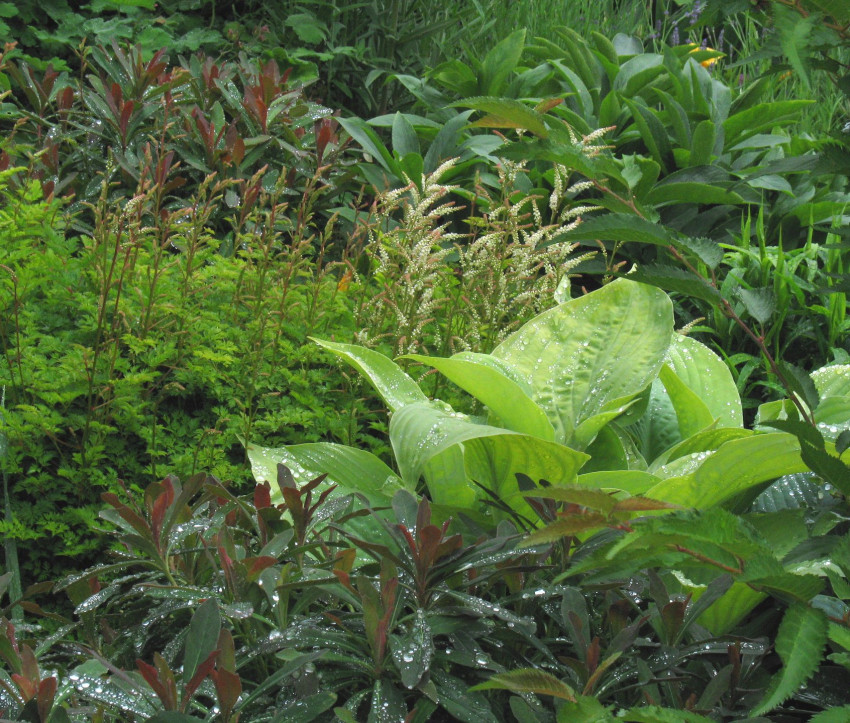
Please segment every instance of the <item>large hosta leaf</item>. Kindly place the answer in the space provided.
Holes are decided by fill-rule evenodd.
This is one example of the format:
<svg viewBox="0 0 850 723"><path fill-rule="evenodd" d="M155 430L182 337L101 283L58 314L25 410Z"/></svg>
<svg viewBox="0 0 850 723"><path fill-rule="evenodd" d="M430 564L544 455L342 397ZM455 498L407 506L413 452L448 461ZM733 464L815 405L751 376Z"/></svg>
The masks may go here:
<svg viewBox="0 0 850 723"><path fill-rule="evenodd" d="M588 459L587 455L555 443L492 426L474 423L470 418L434 403L418 403L404 408L394 415L390 424L390 436L400 471L407 484L413 486L424 472L434 503L462 505L470 502L470 494L475 488L470 479L483 484L505 500L524 508L516 483L516 473L521 472L536 480L544 478L553 483L573 481L579 468ZM462 474L457 462L457 450L462 450L465 467Z"/></svg>
<svg viewBox="0 0 850 723"><path fill-rule="evenodd" d="M719 504L750 488L788 474L808 471L800 456L800 444L793 435L782 433L756 435L730 441L722 445L714 453L698 453L679 458L671 464L656 470L656 474L666 478L647 492L648 497L687 506L703 508ZM673 466L677 471L676 475L668 476L667 472Z"/></svg>
<svg viewBox="0 0 850 723"><path fill-rule="evenodd" d="M554 439L554 430L545 413L530 397L518 382L510 378L510 370L504 362L490 355L462 352L449 358L409 355L405 357L419 361L435 368L458 386L471 394L488 407L493 417L491 421L510 430L539 437L550 441Z"/></svg>
<svg viewBox="0 0 850 723"><path fill-rule="evenodd" d="M835 396L850 396L850 365L833 365L831 366L823 367L812 372L811 376L820 397L825 398Z"/></svg>
<svg viewBox="0 0 850 723"><path fill-rule="evenodd" d="M360 346L313 339L319 345L346 360L367 378L393 412L406 405L427 400L426 396L415 382L397 365L392 360L376 351Z"/></svg>
<svg viewBox="0 0 850 723"><path fill-rule="evenodd" d="M743 423L742 407L739 393L728 367L716 354L703 344L693 338L675 334L667 353L666 362L690 389L698 396L718 422L718 427L741 427Z"/></svg>
<svg viewBox="0 0 850 723"><path fill-rule="evenodd" d="M566 302L536 317L499 345L493 352L494 356L508 363L531 389L533 400L544 409L554 428L556 441L569 442L577 425L600 411L611 401L641 392L657 375L670 342L672 329L672 303L661 290L624 279L620 279L588 295Z"/></svg>
<svg viewBox="0 0 850 723"><path fill-rule="evenodd" d="M364 495L373 503L388 504L395 492L403 486L402 480L391 469L372 453L352 447L329 443L312 443L276 448L267 448L249 445L247 450L254 477L258 482L269 481L272 485L272 497L278 499L280 494L276 484L278 463L282 463L289 468L296 483L302 485L322 474L327 474L329 481L337 484L344 493L358 492Z"/></svg>

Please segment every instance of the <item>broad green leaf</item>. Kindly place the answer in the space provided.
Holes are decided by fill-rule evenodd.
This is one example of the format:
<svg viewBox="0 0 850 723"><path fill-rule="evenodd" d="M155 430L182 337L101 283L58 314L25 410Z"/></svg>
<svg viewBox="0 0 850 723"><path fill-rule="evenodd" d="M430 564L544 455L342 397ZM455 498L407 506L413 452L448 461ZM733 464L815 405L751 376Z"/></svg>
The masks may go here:
<svg viewBox="0 0 850 723"><path fill-rule="evenodd" d="M764 698L751 713L754 716L762 715L772 710L793 695L815 672L820 664L827 639L827 620L823 611L798 603L788 608L779 627L775 644L776 650L783 662L783 667L772 679Z"/></svg>
<svg viewBox="0 0 850 723"><path fill-rule="evenodd" d="M554 430L545 413L530 397L517 382L510 378L501 367L507 366L503 361L489 355L463 352L447 359L413 354L403 357L416 360L433 367L484 404L496 418L496 423L512 431L539 437L550 441L554 440Z"/></svg>
<svg viewBox="0 0 850 723"><path fill-rule="evenodd" d="M411 153L419 155L420 151L419 140L414 128L406 117L398 111L394 119L392 127L392 138L393 150L401 157Z"/></svg>
<svg viewBox="0 0 850 723"><path fill-rule="evenodd" d="M605 409L610 402L640 392L656 377L670 342L672 322L672 304L665 294L651 287L620 279L587 295L562 304L534 318L500 344L491 354L508 363L532 390L532 399L545 410L559 441L569 439L578 424Z"/></svg>
<svg viewBox="0 0 850 723"><path fill-rule="evenodd" d="M466 468L466 475L461 479L456 460L450 469L451 479L441 474L439 494L434 494L434 501L440 504L458 503L466 498L471 488L470 477L489 488L506 502L526 509L516 482L516 473L521 472L535 480L546 479L555 484L571 483L588 456L559 444L500 428L474 423L467 417L429 403L408 406L396 413L390 423L390 436L402 476L413 486L426 470L426 478L432 478L433 468L425 468L430 461L452 449L462 449Z"/></svg>
<svg viewBox="0 0 850 723"><path fill-rule="evenodd" d="M653 460L649 468L650 472L681 457L716 450L723 444L734 439L752 436L754 432L749 429L726 427L708 429L680 442Z"/></svg>
<svg viewBox="0 0 850 723"><path fill-rule="evenodd" d="M601 489L622 491L634 496L642 495L661 481L659 477L644 471L634 470L612 470L608 471L593 472L579 475L576 480L577 485Z"/></svg>
<svg viewBox="0 0 850 723"><path fill-rule="evenodd" d="M351 137L361 145L364 150L382 166L384 170L400 179L402 175L400 166L372 128L364 121L358 118L337 118L338 122Z"/></svg>
<svg viewBox="0 0 850 723"><path fill-rule="evenodd" d="M473 687L472 690L504 689L519 693L533 693L551 696L573 702L577 701L575 691L568 685L550 673L543 670L532 668L525 668L498 674L492 676L486 681Z"/></svg>
<svg viewBox="0 0 850 723"><path fill-rule="evenodd" d="M666 72L663 62L663 55L651 53L643 53L628 60L622 64L613 85L613 89L622 93L625 97L630 99L639 93L655 79Z"/></svg>
<svg viewBox="0 0 850 723"><path fill-rule="evenodd" d="M498 723L498 719L493 713L486 698L476 691L471 691L467 683L441 670L433 669L432 676L436 690L436 696L439 703L454 719L463 723Z"/></svg>
<svg viewBox="0 0 850 723"><path fill-rule="evenodd" d="M493 47L486 55L481 64L481 76L479 80L479 87L485 95L497 96L503 94L507 78L514 72L522 54L525 40L526 30L522 28L513 32Z"/></svg>
<svg viewBox="0 0 850 723"><path fill-rule="evenodd" d="M214 598L209 598L195 610L190 622L186 639L183 666L183 677L184 683L188 683L194 675L198 667L216 648L221 627L221 619L218 600Z"/></svg>
<svg viewBox="0 0 850 723"><path fill-rule="evenodd" d="M702 401L676 374L666 363L660 371L659 377L675 410L680 434L682 438L686 439L706 429L714 423L714 419L707 407Z"/></svg>
<svg viewBox="0 0 850 723"><path fill-rule="evenodd" d="M725 635L735 628L758 604L768 597L766 593L755 590L745 583L735 582L725 594L710 607L701 613L698 619L698 624L704 627L716 636ZM687 588L693 595L695 601L706 587L702 586L698 588Z"/></svg>
<svg viewBox="0 0 850 723"><path fill-rule="evenodd" d="M791 434L774 433L757 435L727 442L704 460L685 457L675 461L674 465L682 461L694 463L697 469L664 480L646 493L649 497L686 506L705 508L720 504L743 491L787 474L808 471L800 456L800 447L796 438ZM663 476L663 468L656 471Z"/></svg>
<svg viewBox="0 0 850 723"><path fill-rule="evenodd" d="M814 371L810 375L819 395L822 399L834 396L850 396L850 365L835 365L823 367Z"/></svg>
<svg viewBox="0 0 850 723"><path fill-rule="evenodd" d="M424 169L426 173L433 173L443 161L460 154L458 143L458 137L462 128L466 127L467 121L474 111L466 111L450 119L439 131L430 145L424 159Z"/></svg>
<svg viewBox="0 0 850 723"><path fill-rule="evenodd" d="M559 163L591 179L595 178L600 174L596 169L596 162L571 143L550 138L545 140L535 138L530 140L526 139L503 147L500 151L500 156L514 160L539 160ZM579 229L585 224L580 224Z"/></svg>
<svg viewBox="0 0 850 723"><path fill-rule="evenodd" d="M483 120L472 124L487 127L504 127L526 129L542 139L550 135L541 114L519 101L506 98L484 97L474 97L455 102L450 107L463 107L485 112L489 115Z"/></svg>
<svg viewBox="0 0 850 723"><path fill-rule="evenodd" d="M600 412L584 420L578 425L570 442L571 445L579 449L584 449L593 442L600 430L609 423L620 416L635 402L634 395L620 400L615 400L612 406L616 407L609 411Z"/></svg>
<svg viewBox="0 0 850 723"><path fill-rule="evenodd" d="M704 403L714 418L718 419L720 427L742 427L744 423L740 396L728 367L714 352L697 340L680 334L675 334L665 360L677 375Z"/></svg>
<svg viewBox="0 0 850 723"><path fill-rule="evenodd" d="M635 272L629 274L630 278L649 284L668 291L673 291L714 304L720 303L722 297L719 291L710 285L700 276L688 270L678 267L660 264L650 264L638 268Z"/></svg>
<svg viewBox="0 0 850 723"><path fill-rule="evenodd" d="M430 625L426 614L424 610L417 608L410 631L404 636L392 638L392 658L399 672L403 684L409 689L419 684L428 673L434 652L433 638Z"/></svg>
<svg viewBox="0 0 850 723"><path fill-rule="evenodd" d="M397 365L390 359L376 351L360 346L326 341L313 338L316 343L347 361L365 376L393 412L409 404L427 401L427 397L415 382Z"/></svg>
<svg viewBox="0 0 850 723"><path fill-rule="evenodd" d="M697 237L686 237L682 236L677 241L677 246L691 251L697 255L702 262L712 269L717 267L723 259L724 253L723 248L713 239Z"/></svg>
<svg viewBox="0 0 850 723"><path fill-rule="evenodd" d="M249 445L247 450L254 478L259 482L266 481L272 483L272 497L280 502L280 492L274 483L277 478L277 464L282 463L288 467L297 483L302 485L322 474L328 474L328 482L335 482L344 493L359 492L373 503L387 504L397 490L403 486L402 480L384 463L372 453L352 447L329 443L311 443L277 448L266 448Z"/></svg>

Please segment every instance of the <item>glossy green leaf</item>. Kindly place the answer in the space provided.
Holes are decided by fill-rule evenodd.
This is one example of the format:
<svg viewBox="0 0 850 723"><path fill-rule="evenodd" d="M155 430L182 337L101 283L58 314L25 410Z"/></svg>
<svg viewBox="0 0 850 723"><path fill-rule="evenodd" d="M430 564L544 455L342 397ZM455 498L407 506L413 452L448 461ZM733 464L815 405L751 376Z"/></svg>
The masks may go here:
<svg viewBox="0 0 850 723"><path fill-rule="evenodd" d="M685 383L704 403L714 418L718 419L720 427L743 427L743 414L740 396L728 366L708 347L695 339L675 333L667 354L665 361Z"/></svg>
<svg viewBox="0 0 850 723"><path fill-rule="evenodd" d="M545 410L556 432L556 440L568 440L578 424L603 410L608 403L639 392L655 379L669 345L672 322L672 304L666 295L651 287L621 279L587 295L562 304L534 318L494 349L493 355L509 364L532 390L532 399Z"/></svg>
<svg viewBox="0 0 850 723"><path fill-rule="evenodd" d="M221 619L218 601L214 598L209 598L198 607L191 619L186 638L185 650L183 662L183 676L184 682L190 681L196 672L199 665L216 649L221 626Z"/></svg>
<svg viewBox="0 0 850 723"><path fill-rule="evenodd" d="M668 291L678 292L694 298L701 299L713 304L719 303L722 297L719 291L710 285L700 276L688 270L678 267L659 264L648 264L640 267L629 275L632 279L646 283Z"/></svg>
<svg viewBox="0 0 850 723"><path fill-rule="evenodd" d="M545 413L530 397L526 391L511 376L511 370L505 362L490 355L462 352L449 358L430 357L416 354L403 357L418 361L433 367L484 404L496 418L495 423L510 430L539 437L550 441L554 439L554 430Z"/></svg>
<svg viewBox="0 0 850 723"><path fill-rule="evenodd" d="M535 135L541 138L546 138L549 134L542 115L522 102L506 98L484 97L474 97L455 102L451 107L462 107L482 111L488 114L486 121L480 121L472 124L489 127L503 127L527 129Z"/></svg>
<svg viewBox="0 0 850 723"><path fill-rule="evenodd" d="M672 167L673 161L672 150L666 129L653 110L640 103L624 98L622 99L632 112L632 118L651 156L663 169L668 170Z"/></svg>
<svg viewBox="0 0 850 723"><path fill-rule="evenodd" d="M426 396L412 379L390 359L376 351L360 346L313 339L319 345L344 359L365 376L392 411L396 411L406 405L427 400Z"/></svg>
<svg viewBox="0 0 850 723"><path fill-rule="evenodd" d="M552 696L561 699L575 702L576 698L575 691L568 685L550 673L539 669L528 668L510 671L491 676L486 682L474 686L472 690L506 689L515 692L533 693Z"/></svg>
<svg viewBox="0 0 850 723"><path fill-rule="evenodd" d="M486 55L481 64L481 76L479 80L479 86L485 95L495 96L504 94L507 78L514 72L522 54L525 41L526 30L522 28L513 32L494 46Z"/></svg>
<svg viewBox="0 0 850 723"><path fill-rule="evenodd" d="M346 493L357 492L363 494L373 503L386 504L403 484L401 479L389 467L373 454L364 450L332 443L311 443L277 448L267 448L249 445L247 451L254 477L258 482L267 481L272 482L272 498L280 502L280 493L274 483L277 478L277 464L282 463L288 467L297 483L301 486L322 474L328 474L328 482L334 482Z"/></svg>
<svg viewBox="0 0 850 723"><path fill-rule="evenodd" d="M627 98L631 98L640 92L655 79L666 72L663 62L663 56L655 53L643 53L623 62L613 85L613 89L620 92Z"/></svg>
<svg viewBox="0 0 850 723"><path fill-rule="evenodd" d="M421 609L417 609L409 632L405 636L394 637L392 641L392 658L399 672L403 685L410 689L419 684L428 673L434 652L434 647L431 629L425 611Z"/></svg>
<svg viewBox="0 0 850 723"><path fill-rule="evenodd" d="M647 200L652 204L659 205L682 203L705 204L739 204L744 203L744 199L736 193L720 187L708 184L693 182L675 182L671 181L657 184L647 196Z"/></svg>
<svg viewBox="0 0 850 723"><path fill-rule="evenodd" d="M392 138L393 150L401 157L411 153L418 154L420 153L419 139L414 128L406 117L398 111L395 115L392 126Z"/></svg>
<svg viewBox="0 0 850 723"><path fill-rule="evenodd" d="M458 504L473 488L466 475L486 486L507 502L524 507L516 482L516 472L522 472L534 479L544 478L554 483L569 483L573 481L579 468L588 459L587 455L564 446L527 435L513 433L505 429L475 423L465 416L430 403L410 405L395 414L390 422L390 436L402 476L413 486L431 461L455 447L455 455L462 444L466 471L462 476L456 460L450 468L451 478L444 471L440 476L440 486L433 500L439 504ZM434 476L434 467L428 467L426 477Z"/></svg>
<svg viewBox="0 0 850 723"><path fill-rule="evenodd" d="M364 150L382 166L384 170L400 179L402 174L399 165L390 152L371 127L364 121L358 118L336 118L339 123L351 137L361 145Z"/></svg>
<svg viewBox="0 0 850 723"><path fill-rule="evenodd" d="M799 118L800 111L815 102L807 100L786 100L759 104L741 111L730 116L723 124L727 146L741 143L745 139L751 136L772 130L775 126L786 125L796 122Z"/></svg>
<svg viewBox="0 0 850 723"><path fill-rule="evenodd" d="M631 496L642 495L661 481L659 477L644 471L636 470L610 470L580 474L575 481L577 485L609 490L619 490L627 493Z"/></svg>
<svg viewBox="0 0 850 723"><path fill-rule="evenodd" d="M776 433L756 435L727 442L704 460L699 454L681 458L672 464L684 464L680 474L666 479L646 492L648 497L691 507L705 508L720 504L741 492L784 475L809 470L800 457L800 446L795 437L789 434ZM663 468L657 471L663 477ZM691 471L688 466L696 468Z"/></svg>
<svg viewBox="0 0 850 723"><path fill-rule="evenodd" d="M681 438L686 439L702 431L713 424L714 419L707 407L697 395L665 364L662 368L659 377L665 389L675 411Z"/></svg>
<svg viewBox="0 0 850 723"><path fill-rule="evenodd" d="M700 715L686 710L663 708L659 706L643 706L638 708L634 708L628 711L621 720L631 723L712 723L712 719Z"/></svg>
<svg viewBox="0 0 850 723"><path fill-rule="evenodd" d="M850 396L850 365L844 364L842 365L834 365L823 367L814 371L810 375L820 397L823 398L835 396L842 397Z"/></svg>
<svg viewBox="0 0 850 723"><path fill-rule="evenodd" d="M566 235L572 241L586 240L591 241L597 240L607 241L643 243L667 247L673 244L674 238L670 231L663 226L651 222L631 214L614 213L596 216L592 216Z"/></svg>
<svg viewBox="0 0 850 723"><path fill-rule="evenodd" d="M827 638L827 620L825 614L820 610L798 603L788 608L780 625L775 644L776 650L783 662L783 667L772 679L764 697L751 713L753 716L762 715L772 710L793 695L815 672L820 664Z"/></svg>

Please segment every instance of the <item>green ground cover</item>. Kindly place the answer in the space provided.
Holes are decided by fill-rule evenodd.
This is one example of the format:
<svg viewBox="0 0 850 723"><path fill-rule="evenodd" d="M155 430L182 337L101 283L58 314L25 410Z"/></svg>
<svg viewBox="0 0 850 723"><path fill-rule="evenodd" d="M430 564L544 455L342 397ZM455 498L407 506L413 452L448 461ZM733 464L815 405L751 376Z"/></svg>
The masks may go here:
<svg viewBox="0 0 850 723"><path fill-rule="evenodd" d="M0 718L13 720L184 721L840 721L848 715L850 573L850 342L848 338L848 11L839 2L433 2L422 0L215 3L197 0L70 3L0 3L0 308L4 574L0 575Z"/></svg>

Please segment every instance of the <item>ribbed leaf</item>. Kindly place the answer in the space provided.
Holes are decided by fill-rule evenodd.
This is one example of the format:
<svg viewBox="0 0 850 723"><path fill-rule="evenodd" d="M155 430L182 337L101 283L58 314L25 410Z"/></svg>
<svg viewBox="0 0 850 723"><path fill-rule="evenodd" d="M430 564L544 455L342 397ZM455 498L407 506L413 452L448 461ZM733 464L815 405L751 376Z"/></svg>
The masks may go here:
<svg viewBox="0 0 850 723"><path fill-rule="evenodd" d="M783 668L772 678L764 698L752 712L753 717L762 715L772 710L793 695L815 672L820 664L827 639L827 619L823 611L801 604L794 604L787 610L779 627L775 645L776 650L783 662Z"/></svg>
<svg viewBox="0 0 850 723"><path fill-rule="evenodd" d="M491 354L508 363L532 390L532 399L545 410L555 430L557 441L568 441L579 423L602 411L613 401L640 392L656 377L670 342L672 322L672 305L669 298L659 290L624 279L620 279L591 293L560 305L534 318L498 346Z"/></svg>
<svg viewBox="0 0 850 723"><path fill-rule="evenodd" d="M525 668L495 675L485 682L473 687L472 690L504 689L519 693L525 692L551 696L573 702L577 701L575 691L568 685L548 672L539 669Z"/></svg>
<svg viewBox="0 0 850 723"><path fill-rule="evenodd" d="M686 439L702 431L713 424L714 420L711 413L699 397L665 364L662 368L659 377L675 410L681 437Z"/></svg>
<svg viewBox="0 0 850 723"><path fill-rule="evenodd" d="M543 115L521 102L514 99L490 97L476 97L454 102L451 107L458 107L469 108L487 113L488 115L485 121L479 121L473 124L489 127L502 127L526 129L541 138L548 138L549 132L544 121Z"/></svg>
<svg viewBox="0 0 850 723"><path fill-rule="evenodd" d="M695 471L666 479L647 492L649 497L683 505L703 508L716 505L752 487L787 474L808 471L801 458L799 442L792 435L779 433L758 435L729 441L701 463Z"/></svg>
<svg viewBox="0 0 850 723"><path fill-rule="evenodd" d="M825 398L835 396L850 396L850 365L834 365L823 367L812 372L810 376L821 398Z"/></svg>
<svg viewBox="0 0 850 723"><path fill-rule="evenodd" d="M449 358L430 357L415 354L404 357L419 361L435 368L458 386L471 394L488 407L491 413L498 417L498 424L514 431L539 437L550 441L554 440L554 430L545 413L531 398L521 386L509 376L507 366L503 361L489 355L464 352Z"/></svg>
<svg viewBox="0 0 850 723"><path fill-rule="evenodd" d="M312 443L276 448L266 448L249 445L247 451L254 477L258 481L274 482L277 478L277 464L282 463L290 469L296 482L301 485L322 474L328 474L328 481L338 484L343 492L360 492L373 502L387 504L397 490L402 487L402 480L389 467L373 454L364 450L331 443ZM272 497L274 502L281 502L280 490L273 484Z"/></svg>
<svg viewBox="0 0 850 723"><path fill-rule="evenodd" d="M597 513L586 513L557 520L531 533L519 543L519 547L532 547L557 541L563 538L598 529L607 524L607 517Z"/></svg>
<svg viewBox="0 0 850 723"><path fill-rule="evenodd" d="M738 294L745 306L749 314L759 323L764 324L769 321L775 310L775 298L772 289L768 288L761 288L749 289L739 288Z"/></svg>
<svg viewBox="0 0 850 723"><path fill-rule="evenodd" d="M361 346L311 339L319 345L344 359L364 375L391 409L395 411L408 404L427 401L427 397L410 377L390 359L376 351Z"/></svg>
<svg viewBox="0 0 850 723"><path fill-rule="evenodd" d="M516 473L524 473L536 480L545 478L555 483L570 483L589 456L565 446L527 435L514 433L506 429L475 423L469 418L433 403L407 405L396 413L390 423L390 437L402 477L411 485L415 485L429 461L450 450L462 455L466 470L453 465L452 478L440 475L438 488L429 488L438 504L458 504L472 487L469 477L486 486L510 504L514 503L525 509L516 481ZM432 469L428 468L426 478L430 482Z"/></svg>

